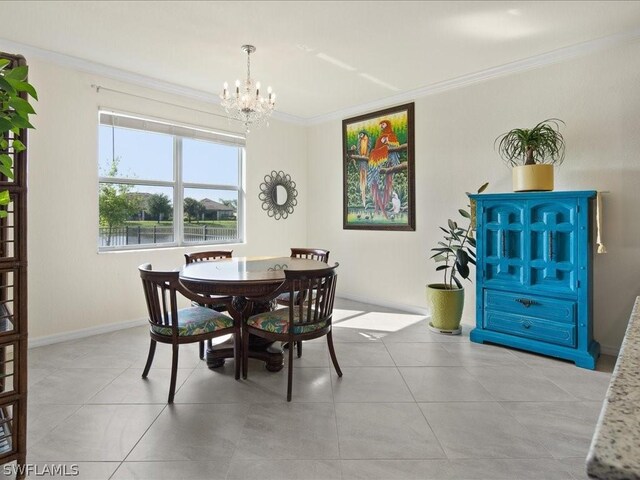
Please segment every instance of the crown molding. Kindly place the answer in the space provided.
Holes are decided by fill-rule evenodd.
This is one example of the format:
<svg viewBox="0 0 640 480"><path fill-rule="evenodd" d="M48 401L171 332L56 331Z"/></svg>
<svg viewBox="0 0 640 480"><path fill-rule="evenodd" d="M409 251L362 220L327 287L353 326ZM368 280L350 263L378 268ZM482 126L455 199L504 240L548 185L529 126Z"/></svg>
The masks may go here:
<svg viewBox="0 0 640 480"><path fill-rule="evenodd" d="M306 118L278 111L273 112L272 117L279 120L303 126L310 126L354 116L366 111L382 108L390 105L405 103L409 101L505 76L566 61L610 48L640 40L640 28L584 42L469 74L369 102L318 116ZM214 94L164 81L147 76L48 50L0 38L0 50L13 51L61 66L104 77L216 105L220 105L220 99Z"/></svg>
<svg viewBox="0 0 640 480"><path fill-rule="evenodd" d="M161 92L173 94L219 106L221 102L217 95L192 88L164 81L147 76L64 54L0 38L0 50L17 52L23 56L35 58L60 66L80 71L86 73L156 90ZM279 120L304 126L307 122L304 118L278 111L274 111L271 117Z"/></svg>
<svg viewBox="0 0 640 480"><path fill-rule="evenodd" d="M374 101L322 115L306 119L306 125L311 126L334 120L339 120L360 114L364 111L374 110L397 104L405 103L419 98L437 94L450 90L464 87L496 78L513 74L562 62L614 47L640 40L640 28L633 30L580 43L523 59L433 84L387 97Z"/></svg>

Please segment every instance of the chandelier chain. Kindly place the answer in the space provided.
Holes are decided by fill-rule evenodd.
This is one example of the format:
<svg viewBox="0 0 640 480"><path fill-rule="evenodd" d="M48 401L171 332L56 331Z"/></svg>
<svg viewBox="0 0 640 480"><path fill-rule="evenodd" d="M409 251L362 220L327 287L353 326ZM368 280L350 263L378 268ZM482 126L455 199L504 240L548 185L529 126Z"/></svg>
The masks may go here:
<svg viewBox="0 0 640 480"><path fill-rule="evenodd" d="M250 82L251 77L250 72L250 58L251 52L249 49L247 52L247 78Z"/></svg>

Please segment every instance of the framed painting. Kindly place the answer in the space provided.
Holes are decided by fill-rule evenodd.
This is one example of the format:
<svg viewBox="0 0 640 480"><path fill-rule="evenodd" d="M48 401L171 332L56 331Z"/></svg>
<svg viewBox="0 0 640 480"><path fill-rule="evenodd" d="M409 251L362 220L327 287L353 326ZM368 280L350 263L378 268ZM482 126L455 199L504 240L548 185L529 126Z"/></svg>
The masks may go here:
<svg viewBox="0 0 640 480"><path fill-rule="evenodd" d="M414 120L414 103L403 105L343 120L343 229L415 231Z"/></svg>

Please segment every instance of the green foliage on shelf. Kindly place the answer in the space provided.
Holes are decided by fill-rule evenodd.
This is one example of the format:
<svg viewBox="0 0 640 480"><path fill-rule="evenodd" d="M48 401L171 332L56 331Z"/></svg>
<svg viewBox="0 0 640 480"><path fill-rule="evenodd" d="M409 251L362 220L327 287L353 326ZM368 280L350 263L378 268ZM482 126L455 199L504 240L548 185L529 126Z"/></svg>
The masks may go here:
<svg viewBox="0 0 640 480"><path fill-rule="evenodd" d="M0 174L9 179L14 179L13 166L13 155L27 149L20 139L20 130L34 128L28 117L35 112L29 101L21 97L26 94L37 101L37 93L34 87L27 82L28 72L28 66L9 68L11 61L7 59L0 59ZM7 216L6 206L11 202L8 190L0 191L0 219Z"/></svg>

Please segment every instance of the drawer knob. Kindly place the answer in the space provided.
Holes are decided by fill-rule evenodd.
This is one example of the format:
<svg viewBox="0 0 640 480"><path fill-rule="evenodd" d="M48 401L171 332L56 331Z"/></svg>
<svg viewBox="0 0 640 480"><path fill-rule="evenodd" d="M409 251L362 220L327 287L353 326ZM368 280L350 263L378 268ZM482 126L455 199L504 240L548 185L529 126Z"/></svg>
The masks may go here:
<svg viewBox="0 0 640 480"><path fill-rule="evenodd" d="M531 323L527 322L529 321L524 321L522 324L522 325L525 329L529 329L531 327Z"/></svg>
<svg viewBox="0 0 640 480"><path fill-rule="evenodd" d="M530 306L535 305L539 302L534 301L534 300L518 298L519 299L515 299L515 301L521 304L527 308L532 307Z"/></svg>

